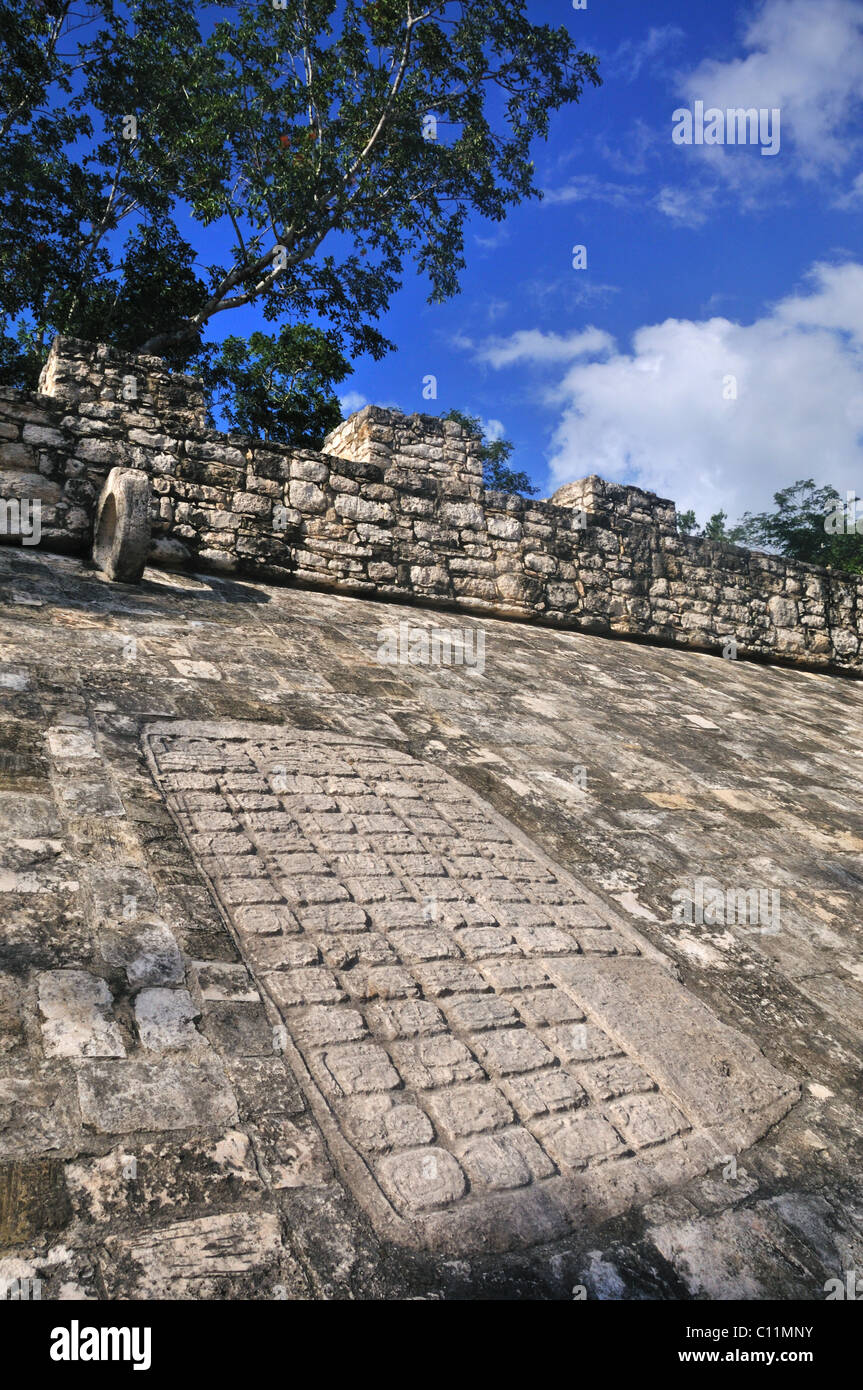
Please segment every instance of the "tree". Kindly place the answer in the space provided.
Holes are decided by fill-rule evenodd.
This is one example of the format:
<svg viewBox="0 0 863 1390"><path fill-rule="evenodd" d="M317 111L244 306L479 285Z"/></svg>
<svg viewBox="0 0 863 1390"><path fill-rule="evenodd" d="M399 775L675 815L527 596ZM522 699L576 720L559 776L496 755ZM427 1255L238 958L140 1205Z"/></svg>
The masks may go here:
<svg viewBox="0 0 863 1390"><path fill-rule="evenodd" d="M483 485L488 489L514 493L530 496L536 495L539 489L531 484L529 476L525 471L509 469L507 462L513 452L514 446L510 440L497 439L492 441L484 440L480 454L483 461Z"/></svg>
<svg viewBox="0 0 863 1390"><path fill-rule="evenodd" d="M678 533L726 543L736 543L738 534L736 529L730 531L726 528L727 514L723 509L715 512L703 528L698 523L693 509L676 513Z"/></svg>
<svg viewBox="0 0 863 1390"><path fill-rule="evenodd" d="M381 355L388 345L373 325L399 283L409 254L430 282L430 300L441 300L455 294L463 261L463 225L472 209L497 222L522 199L537 195L529 151L533 137L546 135L550 112L580 97L585 82L597 82L596 59L578 50L567 30L529 22L523 0L344 0L285 0L283 9L268 2L240 6L237 22L219 22L205 46L216 79L210 90L190 92L190 106L219 131L218 151L211 141L196 142L181 178L182 194L203 222L228 217L236 235L229 263L213 268L211 293L195 314L153 335L151 349L196 332L215 315L263 297L274 311L288 309L299 318L319 318L350 334L355 349ZM333 250L317 254L326 240Z"/></svg>
<svg viewBox="0 0 863 1390"><path fill-rule="evenodd" d="M136 0L128 16L110 0L41 0L7 0L0 12L0 364L4 381L32 387L54 332L100 337L127 347L139 347L157 321L193 313L208 285L192 272L193 249L179 234L171 214L178 197L177 154L198 138L182 92L183 81L203 81L212 61L202 48L198 26L181 0ZM149 139L143 159L125 118L146 109ZM168 359L181 366L198 350L198 338L192 337ZM125 240L118 232L124 222L129 227Z"/></svg>
<svg viewBox="0 0 863 1390"><path fill-rule="evenodd" d="M231 335L220 344L218 354L204 354L198 367L212 400L218 402L231 428L256 438L289 441L301 447L321 449L325 435L342 421L340 403L332 391L332 383L342 381L352 369L336 345L319 330L303 326L285 326L277 337L254 331L248 340Z"/></svg>
<svg viewBox="0 0 863 1390"><path fill-rule="evenodd" d="M381 356L391 346L376 327L411 258L430 283L430 300L441 300L457 292L465 221L472 211L499 222L521 200L536 196L530 143L547 132L550 114L599 82L595 57L579 51L567 30L529 22L523 0L359 0L245 0L227 20L217 5L189 6L185 0L94 0L73 12L67 0L6 0L0 23L7 56L0 60L0 149L5 185L0 202L0 307L4 320L4 362L23 331L38 352L55 331L78 332L98 294L105 292L144 351L194 357L207 324L225 311L258 302L268 322L325 324L351 352ZM191 259L180 265L182 294L148 300L123 280L141 271L123 261L116 232L129 221L147 223L161 248L187 236L195 257L216 228L229 230L230 252L191 283Z"/></svg>
<svg viewBox="0 0 863 1390"><path fill-rule="evenodd" d="M139 345L142 324L151 321L154 315L170 315L196 304L204 284L194 268L194 251L171 222L152 219L138 224L127 237L116 277L100 279L76 308L74 316L75 335L88 340L107 340L124 350L135 351ZM197 368L197 360L191 356L199 347L199 341L169 348L163 355L175 369Z"/></svg>
<svg viewBox="0 0 863 1390"><path fill-rule="evenodd" d="M754 515L747 512L733 534L745 544L763 545L783 555L810 563L863 574L863 522L850 515L840 495L831 485L817 487L812 479L800 480L774 494L775 510Z"/></svg>
<svg viewBox="0 0 863 1390"><path fill-rule="evenodd" d="M452 409L441 415L441 419L454 421L462 426L470 436L481 441L479 455L483 465L483 486L488 489L526 495L535 495L539 489L532 485L527 473L510 469L507 463L514 450L514 443L505 439L489 440L485 438L480 418Z"/></svg>
<svg viewBox="0 0 863 1390"><path fill-rule="evenodd" d="M703 537L715 541L732 543L732 533L726 530L727 513L723 510L719 510L711 516L703 530Z"/></svg>

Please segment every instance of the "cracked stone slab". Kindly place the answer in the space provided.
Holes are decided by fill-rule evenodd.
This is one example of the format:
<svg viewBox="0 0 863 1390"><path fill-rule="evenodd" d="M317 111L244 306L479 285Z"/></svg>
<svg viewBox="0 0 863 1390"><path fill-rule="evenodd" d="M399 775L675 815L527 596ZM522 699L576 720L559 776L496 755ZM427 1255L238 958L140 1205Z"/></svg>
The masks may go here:
<svg viewBox="0 0 863 1390"><path fill-rule="evenodd" d="M122 1143L103 1155L82 1155L64 1167L69 1196L76 1217L87 1223L110 1222L125 1234L147 1225L149 1214L157 1208L163 1212L181 1198L187 1211L191 1208L212 1207L229 1192L260 1193L263 1188L249 1136L241 1130L230 1129L218 1134L187 1139L176 1135L158 1136L148 1142Z"/></svg>
<svg viewBox="0 0 863 1390"><path fill-rule="evenodd" d="M144 986L160 986L180 983L186 978L183 963L174 935L165 923L158 922L126 923L100 935L100 948L103 959L109 964L122 967L132 989Z"/></svg>
<svg viewBox="0 0 863 1390"><path fill-rule="evenodd" d="M261 994L282 1016L285 1058L299 1079L342 1176L383 1236L401 1243L453 1251L523 1247L585 1228L707 1170L757 1139L792 1106L800 1089L673 978L668 961L604 903L478 796L437 767L363 734L339 735L258 724L179 721L148 726L143 739L151 770L248 967L220 967L205 997Z"/></svg>
<svg viewBox="0 0 863 1390"><path fill-rule="evenodd" d="M99 756L92 733L86 730L57 726L46 731L46 739L51 756L61 764L67 761L86 760L96 760Z"/></svg>
<svg viewBox="0 0 863 1390"><path fill-rule="evenodd" d="M150 1051L161 1051L193 1048L202 1044L202 1040L193 1024L199 1013L186 989L148 988L140 991L135 1000L134 1009L136 1022L142 1046Z"/></svg>
<svg viewBox="0 0 863 1390"><path fill-rule="evenodd" d="M177 1222L128 1239L112 1237L106 1241L107 1260L104 1271L109 1290L132 1277L135 1298L185 1299L218 1296L223 1287L233 1288L238 1276L256 1273L267 1266L276 1267L286 1252L283 1248L278 1217L271 1212L239 1212L209 1216L194 1220Z"/></svg>

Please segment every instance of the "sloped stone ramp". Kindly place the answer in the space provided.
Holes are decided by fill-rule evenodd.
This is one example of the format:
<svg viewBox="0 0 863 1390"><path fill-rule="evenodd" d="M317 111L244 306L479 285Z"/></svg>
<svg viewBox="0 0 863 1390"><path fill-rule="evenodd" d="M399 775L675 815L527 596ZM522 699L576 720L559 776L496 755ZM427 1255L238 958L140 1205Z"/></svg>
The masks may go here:
<svg viewBox="0 0 863 1390"><path fill-rule="evenodd" d="M725 1163L785 1114L800 1093L796 1082L775 1070L747 1038L724 1024L674 979L665 959L479 797L435 766L374 740L253 724L171 722L149 726L143 738L152 773L276 1020L274 1040L296 1072L345 1180L384 1238L446 1250L501 1249L548 1240L621 1211L670 1185Z"/></svg>

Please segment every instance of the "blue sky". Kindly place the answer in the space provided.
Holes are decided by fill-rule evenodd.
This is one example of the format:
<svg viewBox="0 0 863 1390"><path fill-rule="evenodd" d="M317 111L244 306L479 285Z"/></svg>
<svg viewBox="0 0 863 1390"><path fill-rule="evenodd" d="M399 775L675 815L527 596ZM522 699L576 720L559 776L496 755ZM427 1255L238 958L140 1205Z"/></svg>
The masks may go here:
<svg viewBox="0 0 863 1390"><path fill-rule="evenodd" d="M548 143L536 146L537 179L547 198L521 206L501 226L477 221L470 226L462 294L444 306L427 305L425 284L410 271L382 326L399 348L378 364L362 359L341 391L349 409L368 401L436 413L452 406L471 411L516 442L514 460L547 495L564 481L593 472L660 491L705 519L722 505L734 521L744 509L767 506L774 490L804 476L863 493L863 172L860 113L863 90L863 4L856 0L769 0L764 4L685 4L680 0L587 0L587 10L538 0L528 8L537 20L567 24L585 49L599 54L605 85L555 117ZM671 114L699 100L721 109L739 105L781 110L781 146L776 156L762 156L758 147L674 145ZM587 247L587 270L572 269L572 247ZM423 400L423 378L437 377L437 401Z"/></svg>

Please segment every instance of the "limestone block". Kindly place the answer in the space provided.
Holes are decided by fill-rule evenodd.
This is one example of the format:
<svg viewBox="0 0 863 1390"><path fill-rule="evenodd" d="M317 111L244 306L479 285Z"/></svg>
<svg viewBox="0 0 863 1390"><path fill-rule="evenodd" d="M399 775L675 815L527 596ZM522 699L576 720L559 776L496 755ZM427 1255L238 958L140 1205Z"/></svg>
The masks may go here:
<svg viewBox="0 0 863 1390"><path fill-rule="evenodd" d="M26 424L23 429L22 436L24 440L32 444L61 446L65 443L63 434L57 429L30 424Z"/></svg>
<svg viewBox="0 0 863 1390"><path fill-rule="evenodd" d="M191 552L182 542L172 537L160 537L153 541L146 561L150 566L169 568L179 568L185 566L191 560Z"/></svg>
<svg viewBox="0 0 863 1390"><path fill-rule="evenodd" d="M5 500L38 501L51 505L56 504L62 496L62 487L39 473L19 471L0 473L0 494Z"/></svg>
<svg viewBox="0 0 863 1390"><path fill-rule="evenodd" d="M34 467L35 453L33 447L13 439L8 441L4 439L0 443L0 468L7 469L28 469Z"/></svg>
<svg viewBox="0 0 863 1390"><path fill-rule="evenodd" d="M125 1057L125 1049L120 1031L110 1015L113 1003L112 995L104 980L82 970L56 970L43 973L39 981L39 1005L43 1018L42 1030L46 1054L55 1057Z"/></svg>
<svg viewBox="0 0 863 1390"><path fill-rule="evenodd" d="M311 482L295 480L290 483L289 490L289 501L291 506L301 511L317 513L325 511L327 506L327 500L321 489Z"/></svg>
<svg viewBox="0 0 863 1390"><path fill-rule="evenodd" d="M771 619L777 628L792 628L796 626L798 621L798 615L797 604L792 600L778 596L775 596L769 599L767 606Z"/></svg>
<svg viewBox="0 0 863 1390"><path fill-rule="evenodd" d="M151 532L149 515L150 485L146 474L114 467L109 474L97 504L92 559L112 582L138 583L142 575L151 543Z"/></svg>

